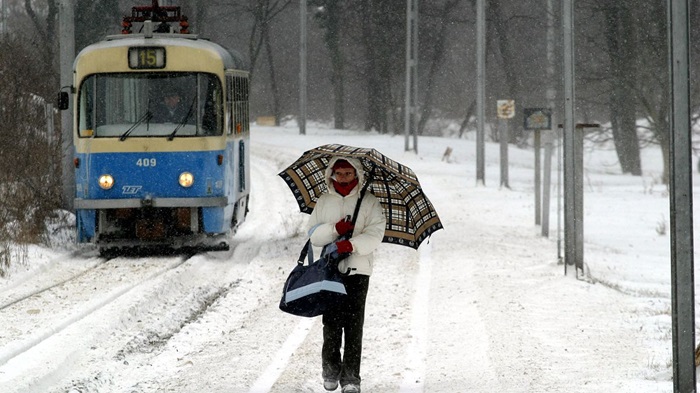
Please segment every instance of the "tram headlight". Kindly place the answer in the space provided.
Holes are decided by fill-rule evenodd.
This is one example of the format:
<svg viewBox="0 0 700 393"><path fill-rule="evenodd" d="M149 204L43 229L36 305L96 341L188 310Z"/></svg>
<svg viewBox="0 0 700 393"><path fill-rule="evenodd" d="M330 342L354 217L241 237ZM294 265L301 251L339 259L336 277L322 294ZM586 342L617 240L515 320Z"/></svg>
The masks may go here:
<svg viewBox="0 0 700 393"><path fill-rule="evenodd" d="M194 182L194 177L191 173L187 172L184 172L180 174L179 179L179 184L183 187L187 188L192 186Z"/></svg>
<svg viewBox="0 0 700 393"><path fill-rule="evenodd" d="M100 176L98 180L98 183L101 188L105 190L108 190L112 188L114 184L114 178L110 175L106 174L101 176Z"/></svg>

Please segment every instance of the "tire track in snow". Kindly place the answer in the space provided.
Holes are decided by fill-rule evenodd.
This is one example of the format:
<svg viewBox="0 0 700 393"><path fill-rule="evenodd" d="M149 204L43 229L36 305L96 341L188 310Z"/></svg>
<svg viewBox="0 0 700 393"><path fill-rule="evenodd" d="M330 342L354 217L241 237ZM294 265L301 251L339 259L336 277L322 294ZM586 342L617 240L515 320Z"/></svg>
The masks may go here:
<svg viewBox="0 0 700 393"><path fill-rule="evenodd" d="M400 393L422 393L425 385L425 364L427 352L428 313L429 309L431 274L432 263L431 256L431 247L426 241L420 249L419 268L415 280L415 285L416 291L412 303L411 329L410 329L411 341L408 346L407 351L407 361L406 368L400 388Z"/></svg>
<svg viewBox="0 0 700 393"><path fill-rule="evenodd" d="M281 171L279 150L275 150L254 146L252 150L253 158L251 165L252 177L257 180L251 188L251 204L249 217L239 230L237 234L239 240L257 241L257 239L267 239L288 238L297 235L300 229L302 220L306 219L306 215L299 214L296 202L291 191L281 178L276 174ZM279 217L278 226L270 225ZM294 160L290 158L289 163Z"/></svg>
<svg viewBox="0 0 700 393"><path fill-rule="evenodd" d="M283 180L276 175L282 168L278 167L282 160L277 149L269 149L262 146L252 151L257 159L253 168L257 179L263 179L260 183L263 189L258 195L259 199L258 206L265 209L267 214L273 211L271 205L283 210L280 214L288 236L295 235L304 217L292 209L293 214L289 214L291 209L283 209L282 206L297 206ZM250 387L249 393L269 393L277 381L287 368L289 361L292 356L303 343L311 330L316 319L302 318L291 332L266 368ZM291 154L287 161L292 162L294 158ZM271 174L274 178L268 181ZM269 219L263 221L269 224Z"/></svg>
<svg viewBox="0 0 700 393"><path fill-rule="evenodd" d="M282 374L286 369L290 358L306 339L316 319L307 318L303 318L298 323L275 356L274 359L250 388L249 393L268 393Z"/></svg>

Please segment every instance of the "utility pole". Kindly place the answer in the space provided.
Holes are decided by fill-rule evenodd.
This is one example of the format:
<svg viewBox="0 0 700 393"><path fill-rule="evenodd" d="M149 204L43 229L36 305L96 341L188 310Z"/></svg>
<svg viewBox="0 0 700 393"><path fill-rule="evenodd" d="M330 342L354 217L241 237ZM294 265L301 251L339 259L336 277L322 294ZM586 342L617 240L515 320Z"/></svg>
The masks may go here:
<svg viewBox="0 0 700 393"><path fill-rule="evenodd" d="M417 98L417 92L418 74L417 70L418 60L418 0L407 0L407 16L406 59L406 86L405 101L404 120L405 142L405 151L414 150L417 154L417 125L418 121L417 116L418 109ZM413 140L413 148L410 147L410 143L411 135Z"/></svg>
<svg viewBox="0 0 700 393"><path fill-rule="evenodd" d="M306 135L307 99L307 29L306 25L307 15L307 0L300 0L300 59L299 104L299 130L301 135Z"/></svg>
<svg viewBox="0 0 700 393"><path fill-rule="evenodd" d="M582 215L583 205L582 189L578 189L579 182L577 174L583 172L578 151L582 151L583 137L583 128L577 129L575 122L575 79L574 66L575 62L574 39L574 0L563 0L562 11L564 62L564 105L565 119L563 132L564 146L564 208L565 264L577 266L577 275L579 274L578 268L583 266L583 219Z"/></svg>
<svg viewBox="0 0 700 393"><path fill-rule="evenodd" d="M668 2L667 16L668 20L669 60L669 80L671 89L670 126L670 185L671 256L672 306L673 377L674 392L690 393L696 391L696 373L694 352L695 342L695 301L694 290L693 205L691 140L689 71L690 67L689 42L689 0L674 0Z"/></svg>
<svg viewBox="0 0 700 393"><path fill-rule="evenodd" d="M549 82L546 95L548 104L552 118L550 119L552 127L548 130L543 130L544 135L544 179L542 193L543 191L542 199L541 234L544 238L549 236L550 207L552 158L553 150L553 141L555 133L555 125L558 124L555 114L557 113L555 106L556 93L555 76L555 59L554 52L555 48L554 33L555 26L554 7L554 0L547 0L547 31L546 35L547 49L547 75Z"/></svg>
<svg viewBox="0 0 700 393"><path fill-rule="evenodd" d="M75 176L74 172L73 159L74 155L73 148L73 119L72 114L73 104L72 100L74 91L72 67L75 56L74 11L74 1L70 0L61 0L59 11L59 31L60 53L60 86L61 90L68 89L70 99L68 110L61 111L62 149L61 171L62 187L62 205L65 210L73 211L74 188Z"/></svg>
<svg viewBox="0 0 700 393"><path fill-rule="evenodd" d="M477 54L477 96L476 101L477 121L476 158L476 176L477 184L485 185L485 88L485 82L486 78L485 71L485 48L486 44L485 33L485 0L477 0L476 6L477 21L476 19L477 33L477 40L476 44Z"/></svg>

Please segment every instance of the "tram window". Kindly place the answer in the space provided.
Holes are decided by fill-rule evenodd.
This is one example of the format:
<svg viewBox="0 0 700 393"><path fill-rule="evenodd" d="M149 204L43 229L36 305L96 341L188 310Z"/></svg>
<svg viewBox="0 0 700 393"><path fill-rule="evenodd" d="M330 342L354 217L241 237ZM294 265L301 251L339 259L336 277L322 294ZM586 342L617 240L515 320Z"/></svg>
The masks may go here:
<svg viewBox="0 0 700 393"><path fill-rule="evenodd" d="M239 144L239 166L238 170L239 176L239 191L241 192L246 189L246 184L245 157L246 153L245 144L242 139Z"/></svg>
<svg viewBox="0 0 700 393"><path fill-rule="evenodd" d="M233 131L237 134L245 133L249 131L249 118L248 87L248 78L236 76L232 78L233 89L232 96L233 96L232 109L234 120Z"/></svg>
<svg viewBox="0 0 700 393"><path fill-rule="evenodd" d="M233 101L234 79L232 75L226 75L226 113L227 119L226 126L227 130L226 130L229 135L233 133Z"/></svg>
<svg viewBox="0 0 700 393"><path fill-rule="evenodd" d="M220 84L216 78L205 78L200 74L202 91L199 94L201 106L197 112L202 114L201 118L202 128L205 134L211 135L220 134L222 130L222 112L223 107L221 102L222 100L222 93Z"/></svg>
<svg viewBox="0 0 700 393"><path fill-rule="evenodd" d="M86 78L81 85L79 92L78 119L79 137L121 137L128 131L128 137L160 137L169 136L175 132L177 137L185 137L209 135L220 135L223 130L223 95L219 78L212 74L198 73L161 73L94 74Z"/></svg>

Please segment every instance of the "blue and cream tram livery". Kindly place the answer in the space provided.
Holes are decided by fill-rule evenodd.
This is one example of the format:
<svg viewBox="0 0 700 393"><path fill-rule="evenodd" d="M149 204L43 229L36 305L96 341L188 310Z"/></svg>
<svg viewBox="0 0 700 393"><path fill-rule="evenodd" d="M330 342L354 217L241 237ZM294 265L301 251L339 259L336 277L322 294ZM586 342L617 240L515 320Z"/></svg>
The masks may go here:
<svg viewBox="0 0 700 393"><path fill-rule="evenodd" d="M109 37L82 50L74 62L74 87L75 209L78 241L96 243L102 252L119 248L158 245L207 249L228 249L227 235L246 218L250 186L249 108L248 104L249 76L239 56L214 43L183 32L187 29L186 18L179 16L179 7L159 7L155 0L153 7L133 7L132 18L125 18L123 34ZM143 22L139 34L130 33L132 21ZM180 32L172 33L168 22L180 20Z"/></svg>

